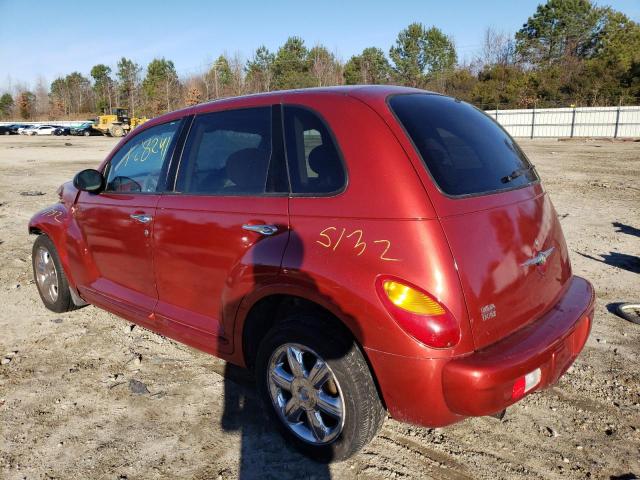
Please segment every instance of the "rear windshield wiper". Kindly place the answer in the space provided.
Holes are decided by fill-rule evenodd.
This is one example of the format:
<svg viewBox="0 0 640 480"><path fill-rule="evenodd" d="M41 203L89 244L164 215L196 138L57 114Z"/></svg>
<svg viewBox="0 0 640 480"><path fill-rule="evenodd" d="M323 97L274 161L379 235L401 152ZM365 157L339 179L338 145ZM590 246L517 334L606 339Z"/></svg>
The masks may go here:
<svg viewBox="0 0 640 480"><path fill-rule="evenodd" d="M501 178L501 182L504 183L508 183L528 172L531 171L535 170L535 168L533 164L532 164L527 167L514 170L513 172L508 175Z"/></svg>

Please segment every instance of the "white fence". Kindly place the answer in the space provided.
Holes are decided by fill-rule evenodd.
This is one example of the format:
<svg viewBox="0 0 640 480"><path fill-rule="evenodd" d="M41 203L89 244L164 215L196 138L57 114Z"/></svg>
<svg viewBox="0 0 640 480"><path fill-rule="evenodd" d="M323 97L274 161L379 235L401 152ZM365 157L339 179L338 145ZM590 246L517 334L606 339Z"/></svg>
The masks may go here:
<svg viewBox="0 0 640 480"><path fill-rule="evenodd" d="M640 106L622 106L620 107L592 107L504 110L489 110L485 112L495 119L514 137L527 137L531 138L550 137L609 137L613 138L628 137L640 137Z"/></svg>

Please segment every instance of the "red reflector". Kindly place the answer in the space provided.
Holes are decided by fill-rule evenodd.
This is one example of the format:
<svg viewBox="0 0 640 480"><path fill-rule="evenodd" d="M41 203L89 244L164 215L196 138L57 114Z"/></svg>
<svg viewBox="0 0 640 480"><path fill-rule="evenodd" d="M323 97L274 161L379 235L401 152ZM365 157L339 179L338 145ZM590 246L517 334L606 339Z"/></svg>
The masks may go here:
<svg viewBox="0 0 640 480"><path fill-rule="evenodd" d="M517 400L523 397L525 393L525 383L526 385L525 377L523 376L516 380L516 381L513 386L511 398L513 399L511 400Z"/></svg>
<svg viewBox="0 0 640 480"><path fill-rule="evenodd" d="M533 371L529 373L524 376L517 379L512 389L512 400L517 400L523 397L527 393L534 389L537 385L538 386L541 380L541 370L542 369L538 368Z"/></svg>

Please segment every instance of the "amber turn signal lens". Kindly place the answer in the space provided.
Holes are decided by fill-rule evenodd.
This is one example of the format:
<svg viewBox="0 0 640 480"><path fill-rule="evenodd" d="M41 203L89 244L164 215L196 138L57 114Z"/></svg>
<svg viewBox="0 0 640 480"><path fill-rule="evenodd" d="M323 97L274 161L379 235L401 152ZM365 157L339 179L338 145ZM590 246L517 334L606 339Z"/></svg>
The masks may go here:
<svg viewBox="0 0 640 480"><path fill-rule="evenodd" d="M383 284L383 288L385 293L391 302L396 306L406 311L421 315L429 315L434 316L441 315L446 313L442 306L429 296L404 284L390 280L386 280Z"/></svg>
<svg viewBox="0 0 640 480"><path fill-rule="evenodd" d="M380 278L376 285L378 295L387 310L402 329L411 336L428 347L437 348L451 348L460 342L461 334L460 326L453 315L447 310L446 306L440 303L426 291L408 285L399 280L391 278Z"/></svg>

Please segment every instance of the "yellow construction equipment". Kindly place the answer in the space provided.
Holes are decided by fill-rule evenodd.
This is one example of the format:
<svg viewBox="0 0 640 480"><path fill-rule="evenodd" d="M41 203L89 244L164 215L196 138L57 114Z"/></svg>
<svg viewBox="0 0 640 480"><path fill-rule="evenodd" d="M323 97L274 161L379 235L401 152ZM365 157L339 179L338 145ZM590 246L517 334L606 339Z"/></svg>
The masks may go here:
<svg viewBox="0 0 640 480"><path fill-rule="evenodd" d="M94 129L98 130L104 134L116 137L121 137L125 135L135 128L148 120L146 117L129 117L129 111L125 108L113 108L111 114L106 114L98 116L96 122L93 126Z"/></svg>

